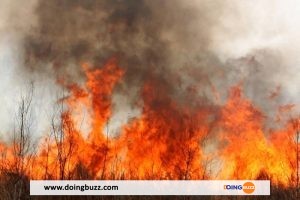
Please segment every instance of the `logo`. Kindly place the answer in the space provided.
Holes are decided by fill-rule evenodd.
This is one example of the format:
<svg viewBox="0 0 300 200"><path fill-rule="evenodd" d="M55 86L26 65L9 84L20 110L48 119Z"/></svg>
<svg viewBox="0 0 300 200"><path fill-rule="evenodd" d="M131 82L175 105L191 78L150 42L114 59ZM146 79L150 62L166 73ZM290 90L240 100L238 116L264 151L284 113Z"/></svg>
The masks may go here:
<svg viewBox="0 0 300 200"><path fill-rule="evenodd" d="M255 185L251 182L247 182L243 184L243 191L248 194L249 194L253 193L255 189Z"/></svg>
<svg viewBox="0 0 300 200"><path fill-rule="evenodd" d="M227 190L243 190L243 192L247 193L245 194L250 194L254 192L255 190L255 185L251 182L246 182L242 185L224 185L224 189Z"/></svg>

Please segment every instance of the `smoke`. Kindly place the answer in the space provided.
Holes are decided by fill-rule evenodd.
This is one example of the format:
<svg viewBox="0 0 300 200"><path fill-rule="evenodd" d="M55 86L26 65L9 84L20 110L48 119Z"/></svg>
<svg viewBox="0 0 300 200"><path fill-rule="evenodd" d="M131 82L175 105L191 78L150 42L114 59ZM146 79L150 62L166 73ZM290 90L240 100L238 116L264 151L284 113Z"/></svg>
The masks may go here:
<svg viewBox="0 0 300 200"><path fill-rule="evenodd" d="M25 56L26 52L24 46L25 37L30 34L33 28L37 26L37 17L35 13L37 2L36 0L30 0L25 2L6 0L1 0L0 3L0 89L1 93L0 102L0 137L4 139L8 139L16 125L18 108L22 97L26 97L30 92L31 88L31 83L34 83L34 93L31 112L30 113L32 121L30 124L33 134L37 136L41 135L46 131L49 124L50 112L48 111L53 109L54 95L59 89L56 85L54 79L46 79L40 76L40 74L34 71L27 70L27 66L25 63ZM49 77L54 72L48 71Z"/></svg>
<svg viewBox="0 0 300 200"><path fill-rule="evenodd" d="M295 106L293 114L299 114L299 78L300 72L298 53L300 49L298 36L300 31L299 17L300 3L294 0L283 1L274 1L264 0L259 2L245 1L234 1L224 7L224 12L220 16L221 21L214 32L212 49L223 63L226 63L228 69L227 71L231 82L239 79L243 81L244 89L247 96L269 116L275 116L279 105L295 104ZM276 93L275 98L269 98Z"/></svg>
<svg viewBox="0 0 300 200"><path fill-rule="evenodd" d="M31 80L39 82L42 88L46 87L50 90L58 90L55 82L57 78L62 78L68 82L75 82L80 83L85 80L80 66L81 62L91 62L93 66L101 68L104 62L111 57L117 57L119 64L126 72L123 82L118 87L113 98L114 110L113 121L126 121L139 114L140 88L146 80L152 79L168 90L161 91L157 87L157 93L165 92L179 103L194 106L203 106L220 104L224 103L229 88L238 83L242 82L247 97L251 99L266 112L273 116L275 108L279 104L299 103L299 61L298 54L300 47L297 43L300 27L297 21L299 5L295 0L290 0L284 4L279 1L272 2L268 0L257 2L248 1L194 0L189 1L137 0L62 0L47 1L37 0L22 6L19 2L3 1L2 11L1 34L8 31L16 35L16 51L12 53L12 60L17 63L13 74L22 74L21 80ZM267 98L277 87L281 87L279 96L271 101ZM9 92L14 85L15 75L9 75L10 83L5 86ZM41 101L48 101L56 97L48 94L39 94ZM10 99L12 94L7 94ZM8 44L13 45L13 41ZM195 94L191 95L192 90Z"/></svg>
<svg viewBox="0 0 300 200"><path fill-rule="evenodd" d="M198 97L207 99L210 94L211 80L216 78L220 73L215 71L222 71L217 58L209 52L208 48L211 42L211 29L217 22L217 14L222 7L220 1L216 1L217 6L207 1L191 1L187 3L180 1L174 1L170 3L163 1L138 1L134 0L126 1L79 1L69 0L61 1L56 0L52 1L39 1L36 10L38 25L26 37L24 42L26 66L30 70L37 71L43 76L48 76L47 66L51 65L54 71L65 80L72 82L83 79L80 63L89 62L100 69L109 57L117 57L119 64L126 72L123 83L116 90L117 95L113 96L114 110L113 122L122 119L128 119L139 114L137 105L141 99L140 92L145 80L151 78L153 82L159 82L164 85L170 95L179 102L185 104L192 99L186 94L186 88L192 84L200 85L199 90L202 94ZM164 92L157 88L157 93ZM196 72L198 77L192 76ZM210 104L210 100L205 104Z"/></svg>
<svg viewBox="0 0 300 200"><path fill-rule="evenodd" d="M73 1L69 0L61 1L40 1L36 9L39 24L25 39L25 52L27 65L42 72L44 63L51 63L55 69L67 74L73 78L80 75L80 63L86 61L93 62L96 67L101 67L110 56L117 56L122 67L126 69L126 82L135 84L146 76L149 71L153 71L163 78L172 70L188 65L202 65L209 55L207 48L210 42L210 29L215 23L217 10L208 9L209 1L201 1L201 6L198 6L199 1L193 1L186 3L174 0L171 4L164 1L138 1L134 0L126 1ZM195 61L197 56L202 57Z"/></svg>

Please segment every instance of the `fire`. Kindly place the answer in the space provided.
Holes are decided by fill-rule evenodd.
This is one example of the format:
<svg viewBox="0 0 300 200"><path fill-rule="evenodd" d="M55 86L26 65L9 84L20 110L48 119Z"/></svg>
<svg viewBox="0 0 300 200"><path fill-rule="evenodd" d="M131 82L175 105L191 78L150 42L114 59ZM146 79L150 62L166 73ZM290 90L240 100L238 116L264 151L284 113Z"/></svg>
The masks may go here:
<svg viewBox="0 0 300 200"><path fill-rule="evenodd" d="M69 108L61 114L61 126L57 128L59 129L53 128L55 142L50 140L52 139L47 138L39 156L36 157L35 164L38 168L32 176L38 179L43 178L42 174L47 174L47 178L62 179L70 179L75 177L70 172L75 172L79 168L83 168L87 174L91 174L92 177L98 177L101 170L104 170L106 162L109 162L111 152L109 150L108 146L110 142L103 132L105 125L111 114L111 97L114 86L117 83L124 72L117 66L115 59L110 59L102 69L91 70L87 63L82 65L82 66L87 78L84 89L77 85L69 85L70 95L65 100ZM87 138L84 138L83 133L76 129L77 114L73 115L71 111L74 111L78 114L80 109L78 104L82 104L91 109L92 128Z"/></svg>
<svg viewBox="0 0 300 200"><path fill-rule="evenodd" d="M196 103L192 105L180 104L173 99L166 84L159 80L150 72L141 89L141 96L143 103L140 116L134 119L124 126L117 137L109 137L104 130L112 114L112 95L117 84L121 84L123 76L126 72L119 66L117 60L112 58L101 68L92 68L88 63L81 66L87 79L83 86L75 84L63 84L69 91L69 96L60 101L67 105L62 110L60 123L52 123L51 130L42 141L36 154L31 153L21 156L16 154L15 144L9 145L1 143L0 148L3 153L0 164L2 172L12 170L14 165L22 160L23 172L32 179L216 179L271 179L274 184L281 184L287 187L295 185L297 161L297 151L300 147L295 138L299 125L299 119L293 119L284 127L279 130L270 130L265 127L266 119L265 114L243 95L242 86L233 87L225 104L219 107L211 106L205 106ZM210 135L218 143L214 150L222 164L220 172L216 177L209 173L208 165L204 163L206 157L203 144ZM87 136L78 128L78 124L82 118L81 106L85 107L90 115L90 129ZM15 173L20 172L16 168ZM213 93L217 92L215 87Z"/></svg>
<svg viewBox="0 0 300 200"><path fill-rule="evenodd" d="M125 127L120 138L121 146L125 146L126 151L125 162L126 166L125 168L127 173L134 173L137 178L163 179L197 179L203 175L203 170L201 167L201 160L202 154L200 146L200 142L208 132L208 126L204 121L209 113L203 109L195 111L185 106L180 106L167 95L167 88L154 79L146 80L143 90L142 95L144 102L143 111L141 117L135 120L130 124ZM196 123L203 120L202 124Z"/></svg>
<svg viewBox="0 0 300 200"><path fill-rule="evenodd" d="M297 131L295 127L291 126L291 121L284 130L272 132L264 129L264 116L250 101L242 97L242 90L238 87L234 87L231 92L231 96L222 110L222 114L221 125L223 129L221 136L221 141L225 142L225 147L221 150L220 154L225 161L226 166L222 171L222 178L232 179L255 179L259 178L266 179L271 179L274 183L288 186L293 178L295 178L296 166L297 158L296 154L297 150L296 143L294 136Z"/></svg>

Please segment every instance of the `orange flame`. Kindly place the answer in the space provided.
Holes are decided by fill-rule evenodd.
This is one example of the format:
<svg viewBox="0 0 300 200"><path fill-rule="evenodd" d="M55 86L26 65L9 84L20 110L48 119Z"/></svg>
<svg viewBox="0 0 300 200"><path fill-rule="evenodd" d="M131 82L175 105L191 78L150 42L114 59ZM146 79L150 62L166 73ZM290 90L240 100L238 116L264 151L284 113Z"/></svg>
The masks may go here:
<svg viewBox="0 0 300 200"><path fill-rule="evenodd" d="M291 121L284 130L274 132L265 130L264 123L264 116L259 110L252 105L250 101L242 97L240 87L236 87L231 90L231 95L227 103L222 110L222 114L221 125L223 129L221 136L221 140L226 146L221 150L220 154L225 161L224 165L227 167L222 168L221 177L227 179L271 179L276 184L281 184L288 186L295 177L297 157L296 158L297 144L293 137L297 131L295 127L291 126Z"/></svg>

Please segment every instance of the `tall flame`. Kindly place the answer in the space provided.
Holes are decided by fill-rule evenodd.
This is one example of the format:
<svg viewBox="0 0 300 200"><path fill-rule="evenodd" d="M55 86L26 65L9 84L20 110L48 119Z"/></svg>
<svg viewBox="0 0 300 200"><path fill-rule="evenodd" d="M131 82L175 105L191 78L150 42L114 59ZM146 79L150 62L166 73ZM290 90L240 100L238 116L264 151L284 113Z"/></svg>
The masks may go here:
<svg viewBox="0 0 300 200"><path fill-rule="evenodd" d="M221 175L222 178L247 179L255 179L259 178L266 179L271 179L274 183L288 186L295 177L297 159L296 154L297 150L296 146L297 144L294 137L297 130L296 129L291 120L284 130L276 131L265 130L264 123L264 117L261 111L254 107L250 101L242 97L242 92L240 87L233 87L231 93L230 98L222 109L222 115L221 124L222 128L221 137L221 141L226 145L220 152L221 157L225 160L226 167L223 168Z"/></svg>

